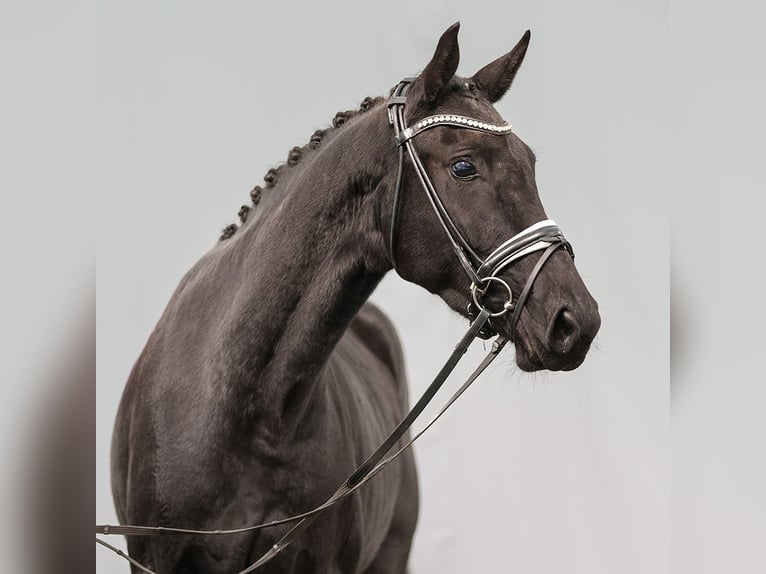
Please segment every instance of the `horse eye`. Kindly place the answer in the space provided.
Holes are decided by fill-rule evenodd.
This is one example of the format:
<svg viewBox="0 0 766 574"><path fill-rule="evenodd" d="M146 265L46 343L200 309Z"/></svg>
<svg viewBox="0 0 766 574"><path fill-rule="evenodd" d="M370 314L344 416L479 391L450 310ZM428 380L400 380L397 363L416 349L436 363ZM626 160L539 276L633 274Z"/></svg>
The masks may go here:
<svg viewBox="0 0 766 574"><path fill-rule="evenodd" d="M452 173L456 176L460 178L467 178L477 174L475 166L471 163L465 160L461 160L452 164Z"/></svg>

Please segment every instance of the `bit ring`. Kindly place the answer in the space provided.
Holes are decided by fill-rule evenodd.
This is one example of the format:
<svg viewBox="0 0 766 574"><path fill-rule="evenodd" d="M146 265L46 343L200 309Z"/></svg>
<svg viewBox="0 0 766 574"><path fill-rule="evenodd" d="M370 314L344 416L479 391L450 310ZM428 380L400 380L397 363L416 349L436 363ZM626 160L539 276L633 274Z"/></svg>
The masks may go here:
<svg viewBox="0 0 766 574"><path fill-rule="evenodd" d="M513 293L508 283L496 276L489 276L480 279L480 283L473 283L470 288L471 295L473 302L477 309L483 309L485 308L479 301L477 297L477 293L483 297L485 295L490 283L494 281L502 285L507 291L509 296L507 301L504 303L501 311L490 313L490 317L498 317L503 315L508 312L513 310L514 306L513 301ZM486 284L483 289L478 288L483 284Z"/></svg>

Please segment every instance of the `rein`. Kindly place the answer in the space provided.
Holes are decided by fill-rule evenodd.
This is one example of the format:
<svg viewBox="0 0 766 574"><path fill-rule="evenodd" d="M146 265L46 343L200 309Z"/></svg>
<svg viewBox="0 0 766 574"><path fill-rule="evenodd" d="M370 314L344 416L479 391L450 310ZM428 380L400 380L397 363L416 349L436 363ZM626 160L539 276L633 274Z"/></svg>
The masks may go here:
<svg viewBox="0 0 766 574"><path fill-rule="evenodd" d="M556 224L551 219L536 223L504 242L482 260L458 230L440 199L411 141L423 131L436 127L447 126L475 130L495 135L507 135L511 130L510 124L494 125L462 116L450 115L430 116L421 120L413 128L407 127L404 117L407 90L415 78L406 78L397 85L388 103L388 117L393 129L399 153L399 164L394 198L389 246L393 265L396 270L397 223L401 192L405 149L432 207L461 265L470 279L470 302L468 311L473 320L446 362L415 405L383 442L324 503L304 513L266 523L233 529L202 530L167 527L127 525L96 525L96 534L138 536L183 535L226 535L246 533L295 522L282 538L256 561L236 574L247 574L267 563L299 537L321 513L348 497L393 462L435 423L495 359L509 340L499 335L485 358L424 428L390 456L385 457L412 425L443 385L475 338L488 338L497 334L491 324L491 319L512 312L510 334L513 341L516 326L535 279L550 256L559 248L564 248L574 257L571 247ZM511 287L497 275L514 262L538 250L544 250L529 276L515 303ZM508 291L508 297L501 310L494 312L481 303L493 281ZM96 536L97 543L111 550L147 574L158 574L118 549Z"/></svg>

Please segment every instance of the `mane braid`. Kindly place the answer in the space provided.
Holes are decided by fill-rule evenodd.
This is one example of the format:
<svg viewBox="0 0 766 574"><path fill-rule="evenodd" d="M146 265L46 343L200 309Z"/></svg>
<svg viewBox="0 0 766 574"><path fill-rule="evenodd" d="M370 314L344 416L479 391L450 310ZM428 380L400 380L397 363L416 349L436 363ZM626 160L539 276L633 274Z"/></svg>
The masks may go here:
<svg viewBox="0 0 766 574"><path fill-rule="evenodd" d="M304 156L309 152L318 148L326 135L333 133L344 125L350 119L369 110L385 99L381 97L366 97L360 104L359 109L342 111L335 114L330 128L315 131L310 138L309 142L303 146L296 146L290 149L286 162L278 167L269 169L264 177L265 186L255 186L250 192L252 207L244 205L240 208L238 215L241 223L245 223L252 208L258 205L265 189L273 188L277 183L282 173L286 170L298 165ZM231 223L224 228L220 236L220 241L225 241L234 235L238 228L237 224Z"/></svg>

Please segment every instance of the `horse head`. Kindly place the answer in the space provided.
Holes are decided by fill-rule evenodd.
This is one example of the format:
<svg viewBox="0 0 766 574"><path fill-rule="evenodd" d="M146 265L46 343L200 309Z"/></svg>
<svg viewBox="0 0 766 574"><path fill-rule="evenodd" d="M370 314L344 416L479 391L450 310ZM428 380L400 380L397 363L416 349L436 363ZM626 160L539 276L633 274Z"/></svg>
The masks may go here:
<svg viewBox="0 0 766 574"><path fill-rule="evenodd" d="M443 34L432 58L418 77L402 83L394 92L388 107L399 145L418 150L403 156L392 214L387 223L391 230L390 253L393 265L401 276L439 295L450 307L465 315L475 314L477 304L492 309L491 330L515 342L517 363L522 370L571 370L581 365L601 324L597 303L586 288L574 264L572 250L544 211L535 182L535 154L501 117L494 105L509 89L527 51L530 35L528 30L512 50L468 77L455 76L459 60L458 27L456 23ZM509 239L523 232L527 235L539 229L554 229L553 235L536 242L537 247L515 255L510 263L497 266L489 273L476 273ZM542 248L558 240L564 248L543 253ZM528 297L519 303L518 297L527 287ZM521 244L529 249L533 238ZM523 303L516 314L509 311ZM545 256L544 266L535 266ZM429 185L436 195L427 193Z"/></svg>

